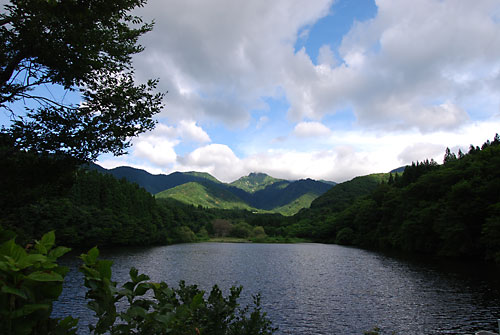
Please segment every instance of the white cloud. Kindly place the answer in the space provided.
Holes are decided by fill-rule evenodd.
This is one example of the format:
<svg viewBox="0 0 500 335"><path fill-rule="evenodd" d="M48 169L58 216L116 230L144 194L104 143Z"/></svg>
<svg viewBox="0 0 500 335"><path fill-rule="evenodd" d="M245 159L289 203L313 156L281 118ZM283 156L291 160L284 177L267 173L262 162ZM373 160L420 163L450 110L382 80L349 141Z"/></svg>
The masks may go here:
<svg viewBox="0 0 500 335"><path fill-rule="evenodd" d="M152 163L158 166L166 166L173 163L177 160L177 155L173 147L179 143L175 141L173 142L168 140L158 139L153 140L150 138L141 138L134 142L133 155L147 160Z"/></svg>
<svg viewBox="0 0 500 335"><path fill-rule="evenodd" d="M178 132L179 136L184 139L196 142L201 143L211 142L209 135L200 127L196 125L196 122L192 121L187 121L183 120L179 122Z"/></svg>
<svg viewBox="0 0 500 335"><path fill-rule="evenodd" d="M495 114L500 104L500 94L498 90L498 76L500 65L500 22L492 17L500 12L500 3L495 1L424 0L420 1L402 0L398 1L377 1L378 13L375 18L355 25L344 38L339 51L344 63L337 66L314 65L303 51L298 52L288 64L288 79L285 83L285 91L291 103L290 114L292 119L314 118L318 119L345 106L352 106L359 125L369 129L395 130L416 128L423 132L457 128L470 122L467 113L474 113L474 107L486 99L495 107L485 115Z"/></svg>
<svg viewBox="0 0 500 335"><path fill-rule="evenodd" d="M302 122L296 125L293 132L295 136L302 137L322 137L327 136L331 134L331 130L320 122Z"/></svg>
<svg viewBox="0 0 500 335"><path fill-rule="evenodd" d="M140 39L146 50L133 60L138 74L142 79L160 77L160 89L169 91L167 98L168 105L163 114L173 120L177 118L190 118L195 120L214 119L224 122L229 125L246 125L250 119L250 109L264 107L263 97L276 95L283 83L284 78L283 74L289 70L287 63L294 57L294 44L302 27L312 24L328 13L333 0L287 0L267 1L219 0L209 1L183 0L166 2L159 0L150 0L144 8L136 11L147 20L155 19L155 29Z"/></svg>
<svg viewBox="0 0 500 335"><path fill-rule="evenodd" d="M334 53L328 45L324 45L319 49L318 58L318 64L321 65L325 65L331 67L335 67L338 63L335 57Z"/></svg>
<svg viewBox="0 0 500 335"><path fill-rule="evenodd" d="M202 171L210 173L221 181L230 182L242 176L255 171L267 173L275 178L296 179L306 178L323 179L341 182L351 179L357 176L372 173L387 172L395 168L409 164L413 161L422 161L426 159L434 159L438 164L442 162L445 148L449 147L456 152L460 149L467 153L470 144L481 146L487 139L491 140L500 127L500 119L496 118L483 122L476 122L460 129L459 131L442 131L428 134L423 137L419 131L392 133L381 135L377 132L355 131L351 130L335 132L326 140L331 146L327 149L305 150L290 148L262 150L239 158L228 145L220 144L209 144L196 149L184 156L177 156L175 161L160 167L163 173L170 173L176 171ZM158 160L167 158L157 158L156 153L148 155L138 165L135 154L117 159L98 161L108 168L123 165L138 167L159 174ZM143 152L148 153L146 145Z"/></svg>
<svg viewBox="0 0 500 335"><path fill-rule="evenodd" d="M440 155L444 155L445 150L445 146L440 144L426 143L416 143L407 147L398 155L398 159L401 161L402 165L410 165L412 162L423 161L423 160L433 158ZM439 163L442 163L442 160L435 160Z"/></svg>
<svg viewBox="0 0 500 335"><path fill-rule="evenodd" d="M239 178L243 173L241 161L228 146L221 144L211 144L195 150L184 157L179 158L179 159L176 169L182 171L193 171L191 170L207 172L215 176L220 180L225 181L233 180Z"/></svg>
<svg viewBox="0 0 500 335"><path fill-rule="evenodd" d="M161 165L165 172L193 170L206 171L227 182L253 171L262 171L281 178L319 178L342 181L361 174L387 171L413 161L432 158L441 163L445 147L467 149L469 144L480 145L500 130L500 6L499 0L419 0L377 0L377 16L365 22L356 22L336 51L326 44L320 48L316 66L304 49L295 52L295 41L308 35L310 27L328 12L332 0L263 1L218 0L210 1L180 0L167 3L160 0L151 0L139 13L156 20L156 27L141 40L147 49L134 60L139 78L160 77L162 90L168 90L167 107L161 114L177 126L161 125L151 134L141 136L137 154L153 166ZM198 125L223 121L226 125L244 127L252 118L251 109L268 110L255 124L258 131L264 124L271 129L277 117L265 102L266 97L280 98L289 102L288 118L297 124L292 133L302 141L300 148L288 147L299 141L278 131L273 132L272 150L262 146L239 158L232 150L234 143L210 144L210 136ZM357 118L356 128L331 131L318 121L347 107ZM182 157L173 154L180 140L199 143L201 147ZM156 145L165 157L153 153Z"/></svg>

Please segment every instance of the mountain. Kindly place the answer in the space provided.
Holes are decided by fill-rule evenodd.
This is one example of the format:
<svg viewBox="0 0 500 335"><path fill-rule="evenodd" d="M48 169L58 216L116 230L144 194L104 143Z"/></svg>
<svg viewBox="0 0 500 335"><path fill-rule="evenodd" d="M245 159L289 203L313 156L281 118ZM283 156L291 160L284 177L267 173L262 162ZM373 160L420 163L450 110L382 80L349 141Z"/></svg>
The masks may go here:
<svg viewBox="0 0 500 335"><path fill-rule="evenodd" d="M153 175L146 171L130 167L119 167L107 170L93 163L89 168L112 175L119 179L124 178L129 181L136 183L159 198L173 198L188 204L210 208L219 208L223 209L238 208L252 210L259 210L280 213L284 215L293 215L303 208L309 207L312 201L332 187L332 183L321 182L310 179L291 181L275 178L263 173L252 173L229 184L221 182L209 174L202 172L177 172L167 175Z"/></svg>
<svg viewBox="0 0 500 335"><path fill-rule="evenodd" d="M230 185L241 189L249 193L254 193L260 190L262 190L274 184L278 183L284 187L289 181L274 178L266 174L262 173L257 173L253 172L255 173L251 173L247 176L242 177L235 181L229 184Z"/></svg>
<svg viewBox="0 0 500 335"><path fill-rule="evenodd" d="M111 169L106 169L96 164L89 164L88 169L96 170L102 173L110 174L119 179L124 178L129 181L137 184L145 189L152 194L155 194L168 189L190 182L200 182L202 183L208 181L214 183L223 184L208 173L194 172L175 172L168 175L160 174L154 175L144 170L125 166L123 166Z"/></svg>
<svg viewBox="0 0 500 335"><path fill-rule="evenodd" d="M338 184L314 200L311 204L311 210L318 209L327 209L330 211L334 212L342 210L351 204L357 198L369 194L383 181L387 181L389 177L389 173L379 173L377 174L372 174L364 176L360 176L348 181Z"/></svg>
<svg viewBox="0 0 500 335"><path fill-rule="evenodd" d="M397 168L390 171L390 173L403 173L406 167L407 166L403 166L398 168Z"/></svg>
<svg viewBox="0 0 500 335"><path fill-rule="evenodd" d="M208 208L235 209L234 208L251 210L250 206L232 193L227 188L221 187L208 183L204 185L197 182L190 182L165 190L154 195L157 199L170 198L186 203Z"/></svg>

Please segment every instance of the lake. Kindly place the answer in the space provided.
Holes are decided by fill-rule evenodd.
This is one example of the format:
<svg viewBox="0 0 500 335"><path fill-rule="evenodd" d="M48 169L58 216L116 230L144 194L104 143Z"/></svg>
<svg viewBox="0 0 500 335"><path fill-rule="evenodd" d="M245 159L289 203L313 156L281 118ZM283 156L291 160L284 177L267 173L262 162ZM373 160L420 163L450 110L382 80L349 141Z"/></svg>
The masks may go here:
<svg viewBox="0 0 500 335"><path fill-rule="evenodd" d="M129 268L133 266L150 276L153 281L164 281L174 287L182 279L188 284L196 284L207 292L216 283L226 295L232 285L243 285L241 304L250 303L252 294L261 293L263 309L267 312L274 325L279 327L278 334L360 334L377 326L387 333L395 332L400 335L425 334L469 334L481 329L497 331L497 320L500 316L500 276L493 268L478 264L460 264L447 262L398 259L374 252L335 245L313 244L268 244L198 243L146 248L120 248L102 251L102 258L113 260L113 279L123 284L128 277ZM76 269L80 261L68 256L61 261L72 268L66 279L63 293L53 309L56 316L72 314L81 318L80 326L84 335L92 313L85 307L83 279Z"/></svg>

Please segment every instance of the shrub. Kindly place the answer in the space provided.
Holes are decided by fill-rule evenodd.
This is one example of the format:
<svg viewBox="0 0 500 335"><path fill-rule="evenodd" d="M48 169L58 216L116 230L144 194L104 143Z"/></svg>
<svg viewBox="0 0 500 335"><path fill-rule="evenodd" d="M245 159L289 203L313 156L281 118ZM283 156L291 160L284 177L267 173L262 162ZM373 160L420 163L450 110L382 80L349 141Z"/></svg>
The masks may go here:
<svg viewBox="0 0 500 335"><path fill-rule="evenodd" d="M240 307L237 301L243 287L231 287L229 296L224 297L220 289L215 285L208 295L195 285L187 286L181 281L178 288L170 288L164 282L156 283L149 281L149 277L132 268L129 273L131 280L119 288L111 279L111 261L98 259L99 251L95 246L87 253L80 256L84 263L79 269L85 275L84 283L88 290L86 294L89 309L95 312L97 323L89 326L92 334L163 334L190 335L194 334L241 335L262 335L273 334L276 330L260 307L260 296L255 296L252 307ZM25 249L15 243L15 235L0 228L0 334L76 334L77 320L69 316L63 320L50 318L53 303L61 293L63 280L68 269L56 264L57 258L68 252L68 248L60 247L54 248L55 240L55 232L49 232L33 245ZM118 311L116 305L123 300L127 303L123 311Z"/></svg>

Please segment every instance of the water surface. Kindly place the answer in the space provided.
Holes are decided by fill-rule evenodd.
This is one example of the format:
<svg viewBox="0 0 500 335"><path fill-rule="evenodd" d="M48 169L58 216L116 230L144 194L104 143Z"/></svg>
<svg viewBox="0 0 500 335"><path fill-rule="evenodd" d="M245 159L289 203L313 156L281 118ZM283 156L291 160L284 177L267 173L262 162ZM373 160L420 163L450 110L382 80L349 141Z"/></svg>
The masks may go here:
<svg viewBox="0 0 500 335"><path fill-rule="evenodd" d="M182 279L188 284L196 284L208 292L215 283L227 294L231 286L243 284L242 303L249 303L253 294L262 293L262 306L279 330L277 334L360 334L377 326L388 333L395 332L400 335L425 334L469 334L480 329L496 330L496 321L500 316L500 280L491 268L473 264L463 265L402 260L363 250L334 245L312 244L260 244L198 243L149 248L122 248L103 251L101 256L114 261L113 276L116 281L123 283L128 277L129 268L133 266L150 276L153 281L164 281L174 287ZM54 309L57 315L76 314L81 317L83 334L90 319L90 312L85 308L83 279L76 270L68 274L63 294ZM73 258L67 258L63 261L74 268L80 263Z"/></svg>

